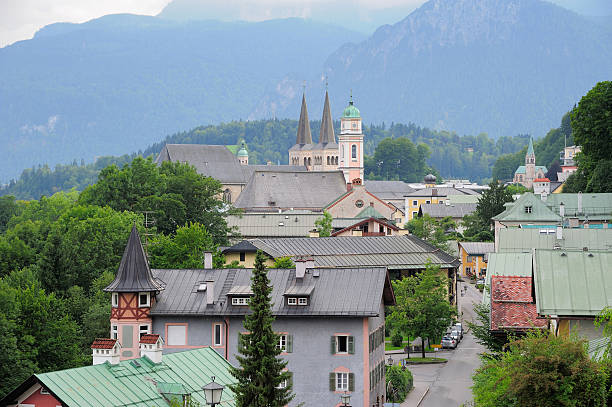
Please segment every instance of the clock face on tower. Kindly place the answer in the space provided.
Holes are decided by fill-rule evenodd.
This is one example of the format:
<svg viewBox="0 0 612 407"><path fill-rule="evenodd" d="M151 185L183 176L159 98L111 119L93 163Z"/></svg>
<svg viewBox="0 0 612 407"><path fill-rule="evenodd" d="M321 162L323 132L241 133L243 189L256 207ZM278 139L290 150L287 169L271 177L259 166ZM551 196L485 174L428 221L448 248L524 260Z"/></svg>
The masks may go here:
<svg viewBox="0 0 612 407"><path fill-rule="evenodd" d="M357 128L357 123L355 122L352 123L352 128L355 129Z"/></svg>

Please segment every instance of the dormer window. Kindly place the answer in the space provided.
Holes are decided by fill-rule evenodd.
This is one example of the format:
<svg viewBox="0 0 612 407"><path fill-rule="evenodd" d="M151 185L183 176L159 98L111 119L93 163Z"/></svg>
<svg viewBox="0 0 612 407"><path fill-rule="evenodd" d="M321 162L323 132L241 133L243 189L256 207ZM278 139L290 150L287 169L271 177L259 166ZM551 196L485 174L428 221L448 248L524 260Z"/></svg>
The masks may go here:
<svg viewBox="0 0 612 407"><path fill-rule="evenodd" d="M300 297L302 298L298 298L298 305L299 305L303 306L308 305L308 298L304 297Z"/></svg>
<svg viewBox="0 0 612 407"><path fill-rule="evenodd" d="M139 301L139 307L149 307L150 305L150 293L146 292L142 292L144 293L139 293L139 297L138 295Z"/></svg>
<svg viewBox="0 0 612 407"><path fill-rule="evenodd" d="M288 305L297 305L297 298L295 297L288 297L287 301L288 303Z"/></svg>
<svg viewBox="0 0 612 407"><path fill-rule="evenodd" d="M250 299L249 297L233 297L232 300L232 305L244 306L249 305Z"/></svg>
<svg viewBox="0 0 612 407"><path fill-rule="evenodd" d="M112 307L118 307L119 305L119 294L117 292L113 292L111 298L112 296Z"/></svg>
<svg viewBox="0 0 612 407"><path fill-rule="evenodd" d="M529 213L532 213L532 206L526 206L524 207L525 213L531 214Z"/></svg>
<svg viewBox="0 0 612 407"><path fill-rule="evenodd" d="M308 304L308 297L287 297L287 305L292 306L307 306Z"/></svg>

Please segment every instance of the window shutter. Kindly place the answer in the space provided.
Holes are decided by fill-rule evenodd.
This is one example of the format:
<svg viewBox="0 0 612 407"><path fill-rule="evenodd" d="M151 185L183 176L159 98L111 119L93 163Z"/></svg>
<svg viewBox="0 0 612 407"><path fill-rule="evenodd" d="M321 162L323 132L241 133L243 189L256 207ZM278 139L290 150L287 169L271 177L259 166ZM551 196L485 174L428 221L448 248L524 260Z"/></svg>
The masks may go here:
<svg viewBox="0 0 612 407"><path fill-rule="evenodd" d="M293 374L292 372L288 372L289 376L287 380L288 388L293 388Z"/></svg>
<svg viewBox="0 0 612 407"><path fill-rule="evenodd" d="M349 391L354 391L354 373L349 373Z"/></svg>
<svg viewBox="0 0 612 407"><path fill-rule="evenodd" d="M336 341L335 336L331 336L331 354L335 354L336 352Z"/></svg>
<svg viewBox="0 0 612 407"><path fill-rule="evenodd" d="M329 376L329 390L331 391L335 391L336 389L336 377L335 373L331 372Z"/></svg>
<svg viewBox="0 0 612 407"><path fill-rule="evenodd" d="M287 333L286 341L287 339L286 348L286 352L288 353L292 353L293 351L293 336L288 334Z"/></svg>
<svg viewBox="0 0 612 407"><path fill-rule="evenodd" d="M355 353L354 338L353 336L349 336L348 339L348 352L349 354L353 354Z"/></svg>

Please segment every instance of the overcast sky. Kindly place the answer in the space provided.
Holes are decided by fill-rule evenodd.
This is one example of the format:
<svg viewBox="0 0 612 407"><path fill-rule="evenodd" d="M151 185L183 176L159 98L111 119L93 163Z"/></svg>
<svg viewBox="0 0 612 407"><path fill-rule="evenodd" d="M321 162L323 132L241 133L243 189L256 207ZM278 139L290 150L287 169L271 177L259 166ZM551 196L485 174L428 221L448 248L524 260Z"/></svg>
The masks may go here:
<svg viewBox="0 0 612 407"><path fill-rule="evenodd" d="M0 48L20 40L31 38L37 30L46 25L57 22L72 22L79 23L108 14L127 13L157 15L171 0L0 0ZM385 9L386 14L395 9L397 10L397 21L384 21L388 23L394 23L405 16L412 10L422 4L426 0L190 0L210 4L211 10L221 7L227 11L228 5L236 6L236 18L255 21L265 19L295 16L302 17L310 17L309 10L321 8L332 3L336 6L343 3L363 10L362 15L366 21L369 14L379 12ZM598 15L612 15L612 0L549 0L555 3L585 14Z"/></svg>

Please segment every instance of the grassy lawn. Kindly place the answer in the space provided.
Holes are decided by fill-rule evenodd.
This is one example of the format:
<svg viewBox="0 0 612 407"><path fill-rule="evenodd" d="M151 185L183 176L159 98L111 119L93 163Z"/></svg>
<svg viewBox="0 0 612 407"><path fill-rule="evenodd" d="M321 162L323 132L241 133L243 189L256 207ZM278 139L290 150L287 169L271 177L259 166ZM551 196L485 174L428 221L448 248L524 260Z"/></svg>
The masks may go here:
<svg viewBox="0 0 612 407"><path fill-rule="evenodd" d="M403 350L406 345L408 345L408 341L404 341L402 346L401 347L397 347L393 346L390 342L385 342L385 351L394 350Z"/></svg>

